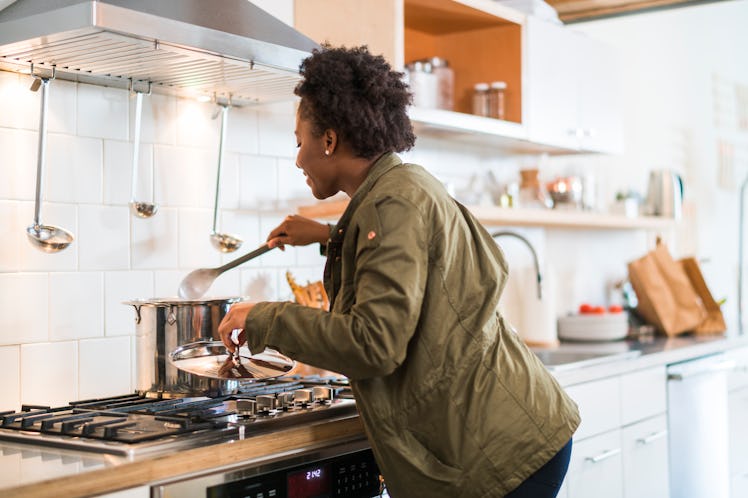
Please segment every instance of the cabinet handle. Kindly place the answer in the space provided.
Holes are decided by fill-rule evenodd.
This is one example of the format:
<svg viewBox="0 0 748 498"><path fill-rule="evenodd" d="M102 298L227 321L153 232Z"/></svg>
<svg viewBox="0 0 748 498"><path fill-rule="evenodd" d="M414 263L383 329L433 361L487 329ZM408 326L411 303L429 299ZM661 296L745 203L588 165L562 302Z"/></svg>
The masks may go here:
<svg viewBox="0 0 748 498"><path fill-rule="evenodd" d="M620 447L615 449L607 450L600 454L592 457L586 457L584 460L593 463L598 463L621 453Z"/></svg>
<svg viewBox="0 0 748 498"><path fill-rule="evenodd" d="M658 431L644 437L636 439L636 443L640 444L645 445L649 444L666 436L668 432L666 428L662 430Z"/></svg>

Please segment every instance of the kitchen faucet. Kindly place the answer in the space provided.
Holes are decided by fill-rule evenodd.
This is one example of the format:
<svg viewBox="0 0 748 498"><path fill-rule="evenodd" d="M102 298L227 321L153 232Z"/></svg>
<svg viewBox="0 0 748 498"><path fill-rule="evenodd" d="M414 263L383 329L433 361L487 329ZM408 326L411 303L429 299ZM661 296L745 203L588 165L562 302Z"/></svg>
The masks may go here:
<svg viewBox="0 0 748 498"><path fill-rule="evenodd" d="M538 299L542 300L542 279L537 254L534 248L528 239L517 233L512 231L499 231L490 235L495 239L504 236L510 236L518 239L524 243L528 247L532 254L535 269L537 277L537 291Z"/></svg>

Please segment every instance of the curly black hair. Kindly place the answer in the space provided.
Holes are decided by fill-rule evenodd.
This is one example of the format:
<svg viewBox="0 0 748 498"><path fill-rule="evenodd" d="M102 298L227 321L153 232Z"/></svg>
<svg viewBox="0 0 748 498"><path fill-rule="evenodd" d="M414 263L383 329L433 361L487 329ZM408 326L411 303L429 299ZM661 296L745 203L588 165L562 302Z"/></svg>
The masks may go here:
<svg viewBox="0 0 748 498"><path fill-rule="evenodd" d="M304 79L296 86L294 93L301 97L300 116L310 121L316 134L321 135L327 129L334 129L344 142L350 145L358 156L369 159L390 151L398 152L409 150L415 144L415 135L405 108L412 102L412 96L402 74L393 70L382 56L371 54L366 46L348 48L325 45L320 49L316 49L302 63L299 70Z"/></svg>

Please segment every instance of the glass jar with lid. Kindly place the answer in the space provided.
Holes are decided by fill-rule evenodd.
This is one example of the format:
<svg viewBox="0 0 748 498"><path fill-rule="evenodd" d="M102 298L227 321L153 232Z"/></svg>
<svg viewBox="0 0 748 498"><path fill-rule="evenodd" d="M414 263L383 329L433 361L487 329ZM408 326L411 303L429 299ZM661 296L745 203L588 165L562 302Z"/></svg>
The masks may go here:
<svg viewBox="0 0 748 498"><path fill-rule="evenodd" d="M504 120L505 118L505 93L507 86L506 82L502 81L494 81L490 84L488 97L489 103L489 116L493 118Z"/></svg>
<svg viewBox="0 0 748 498"><path fill-rule="evenodd" d="M484 82L474 84L472 103L473 114L480 116L490 116L489 97L489 85Z"/></svg>

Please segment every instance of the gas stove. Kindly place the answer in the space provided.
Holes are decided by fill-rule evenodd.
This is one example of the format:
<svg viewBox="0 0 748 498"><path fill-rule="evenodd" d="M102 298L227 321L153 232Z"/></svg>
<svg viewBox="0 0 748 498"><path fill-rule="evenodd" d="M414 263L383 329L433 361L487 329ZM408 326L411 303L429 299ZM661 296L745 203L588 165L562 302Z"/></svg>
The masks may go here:
<svg viewBox="0 0 748 498"><path fill-rule="evenodd" d="M313 376L290 376L259 382L243 384L237 394L218 398L196 397L171 398L146 396L135 394L72 402L66 406L56 407L24 405L20 411L0 412L0 440L111 454L133 459L143 455L150 455L250 437L293 425L307 424L324 419L356 413L355 402L347 379Z"/></svg>

